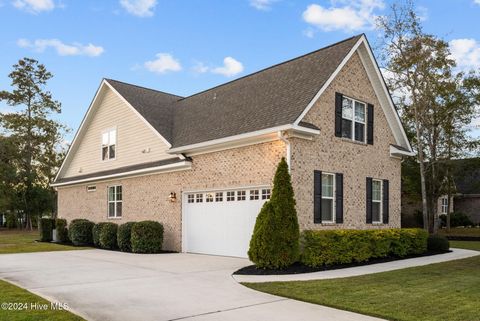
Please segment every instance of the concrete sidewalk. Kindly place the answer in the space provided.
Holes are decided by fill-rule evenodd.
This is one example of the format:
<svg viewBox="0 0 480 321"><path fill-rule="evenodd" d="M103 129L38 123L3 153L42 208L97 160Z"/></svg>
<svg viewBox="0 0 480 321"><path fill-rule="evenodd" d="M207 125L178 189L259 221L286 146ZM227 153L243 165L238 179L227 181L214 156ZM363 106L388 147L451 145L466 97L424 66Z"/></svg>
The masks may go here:
<svg viewBox="0 0 480 321"><path fill-rule="evenodd" d="M265 282L288 281L298 281L315 280L340 278L370 274L389 271L437 263L467 258L480 255L479 251L452 248L452 252L443 254L395 261L368 265L341 269L300 274L280 275L233 275L233 278L238 282Z"/></svg>

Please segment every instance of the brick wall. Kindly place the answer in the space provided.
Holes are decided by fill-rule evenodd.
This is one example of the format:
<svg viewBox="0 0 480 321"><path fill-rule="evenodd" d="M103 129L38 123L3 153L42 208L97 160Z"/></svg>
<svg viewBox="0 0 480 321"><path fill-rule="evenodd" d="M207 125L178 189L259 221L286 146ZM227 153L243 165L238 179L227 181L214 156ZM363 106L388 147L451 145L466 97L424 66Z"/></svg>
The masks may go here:
<svg viewBox="0 0 480 321"><path fill-rule="evenodd" d="M320 134L311 141L295 138L291 139L291 153L292 157L291 166L292 179L297 203L299 222L302 229L374 228L391 227L400 227L400 195L401 163L400 159L390 157L389 150L389 145L395 143L393 135L358 55L354 54L309 112L305 115L304 121L312 123L320 128ZM366 145L335 137L334 129L335 119L335 92L339 92L345 95L374 105L374 145ZM324 224L313 224L313 176L314 170L335 173L344 173L344 223L332 225ZM378 225L366 224L366 176L381 179L388 179L390 183L390 218L388 226L382 224Z"/></svg>

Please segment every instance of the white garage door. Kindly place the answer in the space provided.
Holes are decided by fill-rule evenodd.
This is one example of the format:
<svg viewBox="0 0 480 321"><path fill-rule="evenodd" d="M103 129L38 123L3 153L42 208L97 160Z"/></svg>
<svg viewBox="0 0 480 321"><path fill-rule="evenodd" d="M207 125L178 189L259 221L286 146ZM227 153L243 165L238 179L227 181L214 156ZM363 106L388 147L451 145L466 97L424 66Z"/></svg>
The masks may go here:
<svg viewBox="0 0 480 321"><path fill-rule="evenodd" d="M257 216L262 206L270 197L271 188L241 188L232 190L184 193L183 197L184 251L188 252L241 257L247 257L247 252Z"/></svg>

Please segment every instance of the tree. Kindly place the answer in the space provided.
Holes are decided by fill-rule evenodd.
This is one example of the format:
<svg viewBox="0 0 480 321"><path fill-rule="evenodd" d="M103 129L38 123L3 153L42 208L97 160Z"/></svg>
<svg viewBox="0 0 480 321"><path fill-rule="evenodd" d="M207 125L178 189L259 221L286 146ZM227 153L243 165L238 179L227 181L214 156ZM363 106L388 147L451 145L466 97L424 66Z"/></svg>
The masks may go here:
<svg viewBox="0 0 480 321"><path fill-rule="evenodd" d="M17 151L14 140L10 137L0 135L0 213L13 210L16 196L15 187L18 183L17 178L17 164L14 163L17 158Z"/></svg>
<svg viewBox="0 0 480 321"><path fill-rule="evenodd" d="M23 58L13 66L13 70L10 74L12 91L0 91L0 101L4 101L10 106L18 108L15 112L0 114L0 124L7 134L16 141L18 152L18 170L21 181L18 186L22 200L21 209L25 214L26 227L31 229L31 221L32 215L38 214L36 198L40 195L45 198L43 194L38 192L38 185L54 193L49 184L53 178L53 173L60 163L60 155L62 151L61 143L66 127L55 120L49 118L50 113L61 113L61 104L52 98L52 94L45 89L48 81L54 76L47 71L44 65L31 58Z"/></svg>
<svg viewBox="0 0 480 321"><path fill-rule="evenodd" d="M438 197L444 192L445 180L444 168L439 168L439 161L445 158L448 153L447 145L455 146L459 154L471 145L471 141L462 130L462 126L470 123L475 115L475 104L479 102L475 97L473 88L462 72L455 72L456 63L451 57L448 43L437 37L423 32L420 19L415 12L412 1L406 1L404 6L392 5L390 16L379 17L378 24L383 33L382 60L387 76L388 86L395 95L396 103L400 110L403 122L407 127L407 132L413 132L412 142L415 149L420 170L420 182L424 228L433 232L435 228L436 212ZM475 75L471 74L472 79L478 79ZM452 124L460 127L452 128Z"/></svg>
<svg viewBox="0 0 480 321"><path fill-rule="evenodd" d="M264 204L257 218L248 253L250 260L255 263L258 268L264 268L279 269L287 267L297 261L299 257L299 228L291 179L286 161L283 157L277 168L274 179L271 199Z"/></svg>

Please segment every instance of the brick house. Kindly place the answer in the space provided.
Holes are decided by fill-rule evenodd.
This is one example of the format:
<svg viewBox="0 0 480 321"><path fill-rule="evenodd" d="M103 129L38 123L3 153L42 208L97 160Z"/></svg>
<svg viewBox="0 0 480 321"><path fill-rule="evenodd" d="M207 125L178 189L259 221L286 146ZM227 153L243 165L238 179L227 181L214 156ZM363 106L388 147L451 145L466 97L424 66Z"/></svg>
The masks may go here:
<svg viewBox="0 0 480 321"><path fill-rule="evenodd" d="M87 218L96 222L109 220L119 223L147 219L160 221L165 227L164 248L169 250L245 257L256 217L264 202L270 197L273 176L280 158L285 157L290 168L301 229L356 229L400 227L400 175L402 157L412 154L410 145L365 36L359 35L297 58L276 65L188 97L182 97L109 79L103 80L84 118L53 184L58 192L58 216L68 219Z"/></svg>

